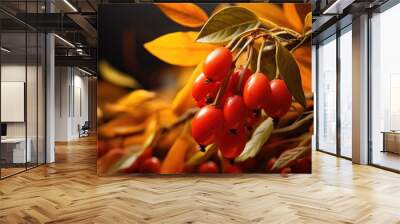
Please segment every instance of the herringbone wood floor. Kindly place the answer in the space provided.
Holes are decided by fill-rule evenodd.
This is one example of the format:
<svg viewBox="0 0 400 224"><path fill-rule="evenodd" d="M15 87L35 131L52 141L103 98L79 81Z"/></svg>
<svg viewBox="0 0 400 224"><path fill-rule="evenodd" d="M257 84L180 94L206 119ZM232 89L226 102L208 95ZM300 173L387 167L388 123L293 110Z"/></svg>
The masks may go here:
<svg viewBox="0 0 400 224"><path fill-rule="evenodd" d="M95 163L95 142L92 137L78 142L57 145L57 163L43 166L19 175L0 181L0 223L173 223L375 223L400 223L400 175L366 166L353 165L348 161L317 152L313 154L313 175L294 175L286 178L276 175L249 175L214 177L210 176L128 177L97 177Z"/></svg>

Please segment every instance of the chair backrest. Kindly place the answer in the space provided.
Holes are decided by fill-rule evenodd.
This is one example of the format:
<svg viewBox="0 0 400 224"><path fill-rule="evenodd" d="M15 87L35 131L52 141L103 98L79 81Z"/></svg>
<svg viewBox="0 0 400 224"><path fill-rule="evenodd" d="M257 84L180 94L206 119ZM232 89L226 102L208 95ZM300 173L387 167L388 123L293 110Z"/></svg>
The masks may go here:
<svg viewBox="0 0 400 224"><path fill-rule="evenodd" d="M83 124L82 128L88 128L86 129L90 128L90 124L89 121L85 121L84 126Z"/></svg>

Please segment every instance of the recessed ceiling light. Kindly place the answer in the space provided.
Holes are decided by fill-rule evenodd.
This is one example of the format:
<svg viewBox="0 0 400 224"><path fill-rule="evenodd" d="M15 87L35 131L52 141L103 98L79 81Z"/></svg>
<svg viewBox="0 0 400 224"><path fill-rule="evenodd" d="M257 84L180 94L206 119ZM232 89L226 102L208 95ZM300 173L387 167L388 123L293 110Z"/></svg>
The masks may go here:
<svg viewBox="0 0 400 224"><path fill-rule="evenodd" d="M1 47L1 49L0 47L1 51L8 53L9 53L12 51L4 47Z"/></svg>
<svg viewBox="0 0 400 224"><path fill-rule="evenodd" d="M63 0L66 5L68 5L68 7L72 9L74 12L78 12L78 10L67 0Z"/></svg>
<svg viewBox="0 0 400 224"><path fill-rule="evenodd" d="M63 42L67 45L73 48L75 48L75 45L65 39L57 34L54 34L54 36Z"/></svg>
<svg viewBox="0 0 400 224"><path fill-rule="evenodd" d="M79 67L78 66L78 70L90 76L94 75L93 74Z"/></svg>

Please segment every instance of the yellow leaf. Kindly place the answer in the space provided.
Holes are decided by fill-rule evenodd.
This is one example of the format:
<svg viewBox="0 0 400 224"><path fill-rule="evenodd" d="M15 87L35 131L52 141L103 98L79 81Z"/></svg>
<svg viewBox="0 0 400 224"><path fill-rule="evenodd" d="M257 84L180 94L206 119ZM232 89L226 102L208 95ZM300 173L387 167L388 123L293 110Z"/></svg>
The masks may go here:
<svg viewBox="0 0 400 224"><path fill-rule="evenodd" d="M195 40L197 36L197 32L176 32L172 33L166 34L152 41L145 43L144 46L149 52L161 60L165 62L173 65L184 66L194 66L198 64L205 59L205 58L216 46L211 44L197 43Z"/></svg>
<svg viewBox="0 0 400 224"><path fill-rule="evenodd" d="M156 4L165 15L175 22L184 26L191 27L193 28L202 26L207 20L208 18L207 14L198 6L196 4L190 3L156 3Z"/></svg>
<svg viewBox="0 0 400 224"><path fill-rule="evenodd" d="M135 107L133 106L138 106L144 102L155 98L156 94L153 92L141 89L140 89L132 91L130 94L129 94L118 100L116 104L122 106L130 106Z"/></svg>
<svg viewBox="0 0 400 224"><path fill-rule="evenodd" d="M304 32L305 32L311 29L312 27L312 12L309 12L305 18L304 21L305 19L304 24L305 22L304 28Z"/></svg>
<svg viewBox="0 0 400 224"><path fill-rule="evenodd" d="M197 65L197 66L194 70L191 76L184 87L178 92L173 101L172 106L174 112L178 115L180 115L184 113L188 109L196 106L196 103L191 94L192 90L193 83L197 77L197 76L201 74L203 67L203 63L201 63Z"/></svg>
<svg viewBox="0 0 400 224"><path fill-rule="evenodd" d="M99 62L99 68L101 77L109 82L119 86L133 88L139 87L139 83L133 78L129 75L117 70L117 69L112 66L106 61L103 60Z"/></svg>

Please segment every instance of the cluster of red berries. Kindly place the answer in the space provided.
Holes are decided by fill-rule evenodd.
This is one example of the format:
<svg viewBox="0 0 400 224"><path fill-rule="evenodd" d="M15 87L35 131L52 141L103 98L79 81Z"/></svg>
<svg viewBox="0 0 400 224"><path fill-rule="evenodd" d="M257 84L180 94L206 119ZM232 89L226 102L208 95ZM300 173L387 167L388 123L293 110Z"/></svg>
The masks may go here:
<svg viewBox="0 0 400 224"><path fill-rule="evenodd" d="M233 59L231 51L227 48L223 47L219 47L209 54L205 61L203 68L203 73L198 76L193 85L192 94L200 110L192 120L192 136L202 147L213 143L217 145L225 158L231 159L237 157L243 150L249 136L248 130L252 128L259 120L262 110L271 117L276 118L281 117L289 111L292 101L292 97L288 90L284 81L280 79L269 80L265 74L258 72L253 74L249 69L241 67L235 69L230 76L227 82L226 88L219 102L214 102L226 77L231 71L233 64Z"/></svg>

